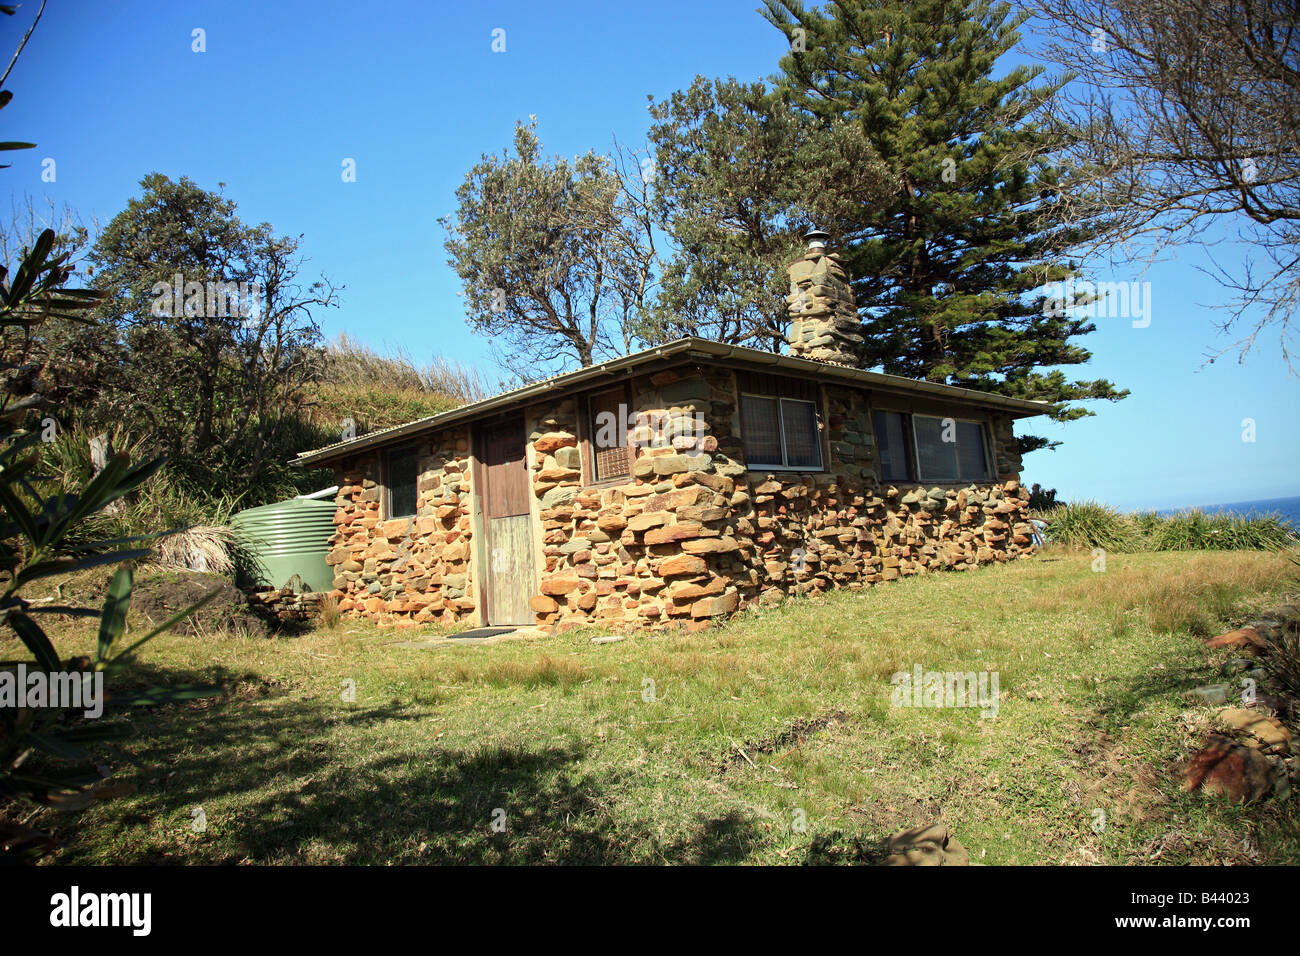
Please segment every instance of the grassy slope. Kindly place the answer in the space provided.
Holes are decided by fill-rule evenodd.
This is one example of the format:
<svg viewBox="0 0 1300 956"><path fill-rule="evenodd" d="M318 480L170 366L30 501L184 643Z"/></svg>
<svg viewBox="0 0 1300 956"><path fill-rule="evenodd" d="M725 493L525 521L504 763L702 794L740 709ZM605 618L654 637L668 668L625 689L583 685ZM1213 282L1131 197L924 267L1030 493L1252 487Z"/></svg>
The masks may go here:
<svg viewBox="0 0 1300 956"><path fill-rule="evenodd" d="M1197 741L1212 711L1180 701L1179 691L1214 678L1220 660L1193 636L1245 617L1295 581L1281 556L1234 553L1111 555L1106 573L1094 574L1089 556L1058 553L1004 567L924 577L743 616L725 629L691 636L632 636L620 643L594 647L584 633L490 645L404 650L389 642L413 637L347 623L335 631L278 640L165 636L145 655L142 671L220 679L229 697L135 716L142 733L126 746L140 768L124 767L138 794L95 807L79 818L61 862L824 862L869 860L881 837L940 818L983 863L1300 862L1296 802L1240 807L1179 792L1164 768ZM918 662L931 670L998 670L1004 695L997 718L981 721L977 710L891 709L889 676ZM507 833L490 832L493 808L505 809ZM206 833L192 832L192 808L206 814ZM356 681L356 704L341 701L341 684ZM68 654L90 638L66 636L59 649ZM1109 817L1104 833L1092 832L1096 807ZM641 699L645 679L655 681L656 702ZM805 833L791 827L798 810L807 816Z"/></svg>

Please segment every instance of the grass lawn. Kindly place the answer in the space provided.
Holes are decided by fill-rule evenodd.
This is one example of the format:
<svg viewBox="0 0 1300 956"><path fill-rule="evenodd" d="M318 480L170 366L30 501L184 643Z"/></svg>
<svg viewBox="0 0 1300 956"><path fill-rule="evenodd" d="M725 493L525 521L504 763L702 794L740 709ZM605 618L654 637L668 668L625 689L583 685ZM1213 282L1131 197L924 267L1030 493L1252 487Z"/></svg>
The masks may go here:
<svg viewBox="0 0 1300 956"><path fill-rule="evenodd" d="M1179 692L1216 679L1227 653L1207 651L1198 638L1236 624L1300 585L1285 555L1233 552L1110 555L1105 573L1094 573L1090 554L1051 551L1029 560L962 573L935 574L745 614L724 628L691 635L630 634L623 642L593 646L594 630L475 646L395 647L421 632L382 630L346 620L337 629L279 638L165 635L149 646L129 678L147 683L203 679L223 684L225 696L131 715L140 733L106 758L136 791L72 817L34 820L67 842L53 863L807 863L875 861L882 838L903 829L942 820L978 861L989 864L1300 863L1300 799L1244 807L1181 791L1166 769L1208 730L1213 708L1189 705ZM981 719L979 709L892 708L890 676L919 664L928 670L997 671L1002 695L997 717ZM86 653L92 639L85 630L58 636L60 654ZM347 683L355 681L355 703L343 700Z"/></svg>

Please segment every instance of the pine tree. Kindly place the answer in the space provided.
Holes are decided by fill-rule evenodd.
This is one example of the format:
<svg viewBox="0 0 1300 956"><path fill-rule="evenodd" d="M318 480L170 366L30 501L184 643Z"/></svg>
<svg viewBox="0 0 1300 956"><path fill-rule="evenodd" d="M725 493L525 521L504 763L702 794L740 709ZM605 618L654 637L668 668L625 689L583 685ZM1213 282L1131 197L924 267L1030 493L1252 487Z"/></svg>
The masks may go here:
<svg viewBox="0 0 1300 956"><path fill-rule="evenodd" d="M795 106L827 127L846 122L857 126L899 183L887 201L859 205L860 214L837 239L864 319L863 368L1053 403L1055 420L1066 421L1094 414L1073 402L1088 399L1118 400L1129 394L1103 379L1071 381L1058 367L1087 363L1092 354L1075 341L1096 327L1047 301L1053 285L1077 274L1067 254L1097 224L1070 224L1051 207L1066 179L1052 161L1061 148L1034 118L1057 84L1038 81L1042 68L1019 66L995 78L999 59L1016 45L1024 16L1009 16L1009 5L976 0L835 0L824 10L806 10L798 0L766 0L765 16L792 41L776 80ZM1024 452L1049 445L1046 439L1027 436L1020 441Z"/></svg>

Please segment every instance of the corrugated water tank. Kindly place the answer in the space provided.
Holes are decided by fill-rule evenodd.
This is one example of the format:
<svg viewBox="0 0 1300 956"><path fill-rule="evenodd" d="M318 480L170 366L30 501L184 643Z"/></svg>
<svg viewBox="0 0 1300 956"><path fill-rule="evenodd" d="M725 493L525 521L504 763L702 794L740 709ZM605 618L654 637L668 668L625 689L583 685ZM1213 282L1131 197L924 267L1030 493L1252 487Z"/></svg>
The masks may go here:
<svg viewBox="0 0 1300 956"><path fill-rule="evenodd" d="M243 576L277 588L286 586L294 575L298 575L305 588L314 591L332 590L334 573L326 561L330 537L334 532L335 502L332 497L322 500L311 497L302 497L244 510L236 514L230 522L236 536L255 563L254 567L243 569Z"/></svg>

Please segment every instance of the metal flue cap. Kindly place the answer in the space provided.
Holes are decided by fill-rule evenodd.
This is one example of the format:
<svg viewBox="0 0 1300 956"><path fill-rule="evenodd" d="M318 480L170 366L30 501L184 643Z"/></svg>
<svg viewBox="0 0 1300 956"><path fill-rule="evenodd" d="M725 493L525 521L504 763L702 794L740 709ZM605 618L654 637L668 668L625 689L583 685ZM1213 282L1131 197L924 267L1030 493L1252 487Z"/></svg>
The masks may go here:
<svg viewBox="0 0 1300 956"><path fill-rule="evenodd" d="M804 237L810 251L824 249L828 240L830 239L830 234L823 230L813 228L806 233Z"/></svg>

